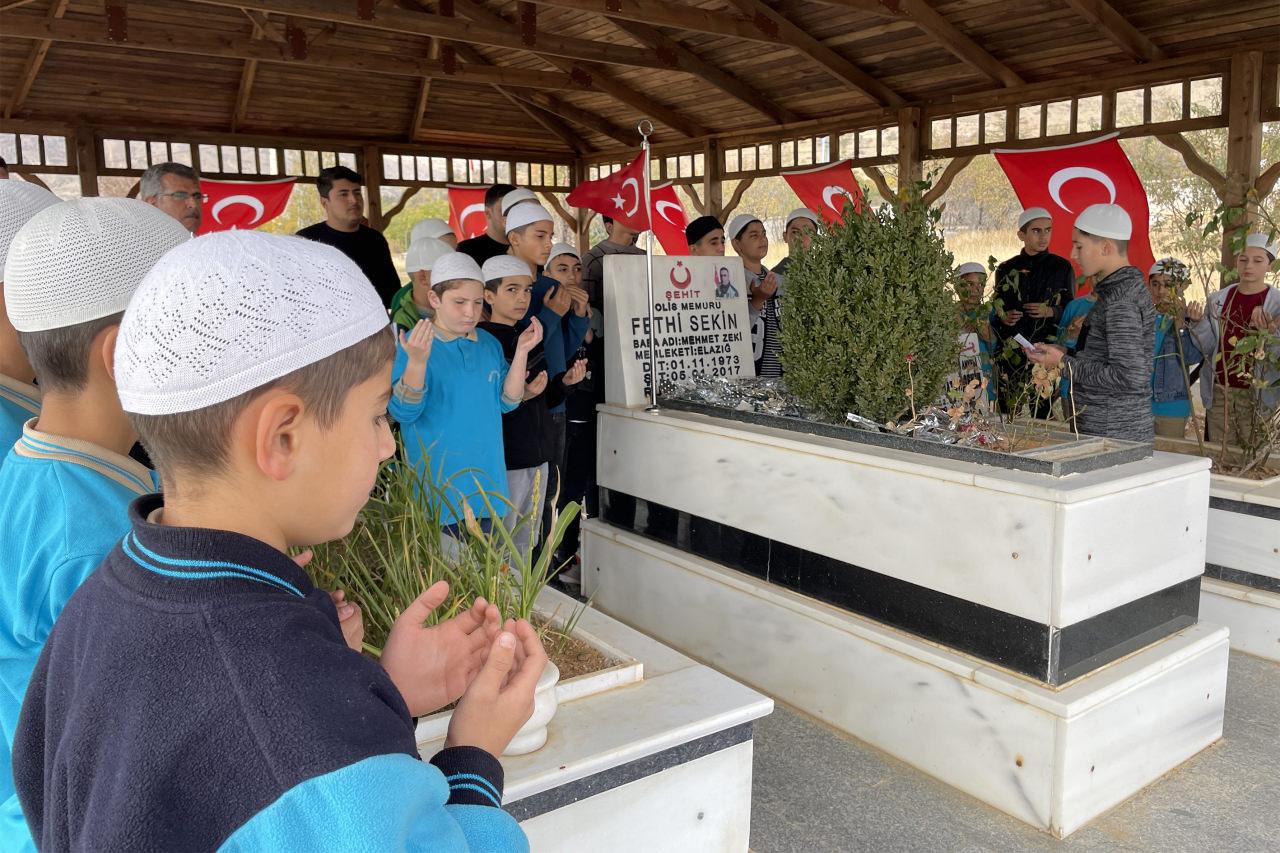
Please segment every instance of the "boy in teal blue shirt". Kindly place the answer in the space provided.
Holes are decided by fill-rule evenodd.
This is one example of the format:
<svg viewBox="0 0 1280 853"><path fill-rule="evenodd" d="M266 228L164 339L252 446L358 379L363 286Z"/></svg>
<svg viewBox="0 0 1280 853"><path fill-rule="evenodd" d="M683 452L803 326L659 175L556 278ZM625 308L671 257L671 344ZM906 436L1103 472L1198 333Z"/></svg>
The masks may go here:
<svg viewBox="0 0 1280 853"><path fill-rule="evenodd" d="M128 529L126 509L131 500L155 489L152 472L126 456L136 439L117 397L111 360L122 313L141 279L165 252L191 238L179 222L142 201L114 198L93 198L51 205L30 218L12 240L5 269L6 311L44 394L41 414L29 421L0 469L0 517L5 518L5 535L0 543L0 731L0 846L7 850L30 847L30 838L13 789L10 753L27 684L40 652L63 606Z"/></svg>
<svg viewBox="0 0 1280 853"><path fill-rule="evenodd" d="M5 311L3 292L3 267L13 238L19 229L35 214L58 201L56 196L35 184L15 180L0 182L0 460L21 436L23 423L39 413L40 391L32 383L34 373Z"/></svg>

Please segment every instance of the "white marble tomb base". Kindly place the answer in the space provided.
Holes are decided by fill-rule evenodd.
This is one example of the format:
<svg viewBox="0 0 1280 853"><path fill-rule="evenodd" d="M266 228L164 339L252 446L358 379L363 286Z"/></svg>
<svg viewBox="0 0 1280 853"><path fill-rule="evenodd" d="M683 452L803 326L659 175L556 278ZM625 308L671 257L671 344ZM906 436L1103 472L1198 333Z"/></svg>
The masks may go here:
<svg viewBox="0 0 1280 853"><path fill-rule="evenodd" d="M1229 626L1231 648L1280 663L1280 594L1206 577L1202 581L1200 604L1200 619Z"/></svg>
<svg viewBox="0 0 1280 853"><path fill-rule="evenodd" d="M1201 617L1230 628L1232 648L1271 660L1280 661L1280 594L1274 590L1280 582L1280 478L1258 481L1213 474L1211 480L1205 563L1244 574L1229 579L1206 576L1202 584ZM1272 588L1259 588L1268 582Z"/></svg>
<svg viewBox="0 0 1280 853"><path fill-rule="evenodd" d="M1228 631L1202 622L1056 690L1002 669L594 520L584 522L584 590L603 611L879 748L1025 822L1062 838L1221 738L1228 657Z"/></svg>
<svg viewBox="0 0 1280 853"><path fill-rule="evenodd" d="M661 850L665 853L747 852L749 843L752 769L751 722L772 712L773 700L592 608L578 622L579 629L596 641L643 664L643 680L581 697L568 692L548 726L547 744L531 754L501 758L505 774L504 807L520 820L534 851L588 853ZM568 614L576 602L549 588L538 599L539 608ZM418 741L421 754L427 759L442 747L443 736Z"/></svg>

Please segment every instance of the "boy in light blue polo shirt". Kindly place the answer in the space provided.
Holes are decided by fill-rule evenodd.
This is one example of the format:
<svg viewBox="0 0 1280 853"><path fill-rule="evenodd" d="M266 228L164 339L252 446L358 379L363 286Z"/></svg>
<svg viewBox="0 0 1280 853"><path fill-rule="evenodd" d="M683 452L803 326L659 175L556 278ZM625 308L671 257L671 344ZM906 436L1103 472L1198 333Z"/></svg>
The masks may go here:
<svg viewBox="0 0 1280 853"><path fill-rule="evenodd" d="M34 374L4 309L3 284L3 267L13 238L19 229L35 214L58 201L57 197L38 185L16 180L0 181L0 460L21 435L23 423L39 413L40 391L32 383Z"/></svg>
<svg viewBox="0 0 1280 853"><path fill-rule="evenodd" d="M126 455L137 438L119 403L111 363L122 313L138 284L164 252L189 240L189 234L175 219L140 201L116 198L92 198L52 205L33 215L11 240L5 268L6 311L44 394L40 415L30 419L0 469L0 512L6 531L0 543L0 767L0 849L31 848L30 836L12 785L11 750L26 687L43 645L65 603L128 529L128 502L157 488L152 472Z"/></svg>

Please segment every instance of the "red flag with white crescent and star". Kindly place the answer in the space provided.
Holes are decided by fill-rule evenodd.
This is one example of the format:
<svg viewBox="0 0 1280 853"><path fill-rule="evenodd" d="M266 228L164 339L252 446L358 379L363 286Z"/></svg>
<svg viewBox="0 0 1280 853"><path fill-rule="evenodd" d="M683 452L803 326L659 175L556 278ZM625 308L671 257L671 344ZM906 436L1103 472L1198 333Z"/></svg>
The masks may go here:
<svg viewBox="0 0 1280 853"><path fill-rule="evenodd" d="M862 212L863 193L854 176L850 160L846 159L829 165L803 170L781 173L787 182L805 206L820 214L828 224L842 223L845 205L852 202L855 212Z"/></svg>
<svg viewBox="0 0 1280 853"><path fill-rule="evenodd" d="M1078 214L1091 204L1114 203L1125 209L1132 221L1133 231L1128 253L1130 263L1145 274L1155 262L1149 239L1149 211L1147 195L1141 181L1115 135L1110 134L1091 141L1070 145L1037 149L998 149L992 151L1024 208L1043 207L1052 214L1053 224L1049 251L1066 258L1072 254L1072 230ZM1080 271L1073 261L1078 276Z"/></svg>
<svg viewBox="0 0 1280 853"><path fill-rule="evenodd" d="M650 195L652 210L653 235L658 239L667 255L678 256L690 255L690 251L685 235L685 229L687 225L687 215L672 183L668 183L651 188Z"/></svg>
<svg viewBox="0 0 1280 853"><path fill-rule="evenodd" d="M206 196L198 235L234 229L254 229L280 215L286 208L296 179L291 177L272 181L233 181L200 179L200 189Z"/></svg>
<svg viewBox="0 0 1280 853"><path fill-rule="evenodd" d="M460 241L478 236L484 233L487 227L487 220L484 201L487 190L486 186L448 185L447 190L449 206L449 226Z"/></svg>
<svg viewBox="0 0 1280 853"><path fill-rule="evenodd" d="M615 173L593 180L584 181L573 188L566 199L570 205L590 209L621 223L628 228L638 231L643 231L649 228L647 213L644 209L644 152L642 151L629 165Z"/></svg>

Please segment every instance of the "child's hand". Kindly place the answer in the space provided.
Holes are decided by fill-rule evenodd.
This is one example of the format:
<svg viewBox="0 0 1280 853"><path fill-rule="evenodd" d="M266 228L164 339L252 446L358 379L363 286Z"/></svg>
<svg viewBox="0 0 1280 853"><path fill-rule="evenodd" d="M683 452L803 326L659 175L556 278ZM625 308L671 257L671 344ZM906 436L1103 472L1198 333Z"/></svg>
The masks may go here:
<svg viewBox="0 0 1280 853"><path fill-rule="evenodd" d="M543 332L541 324L537 318L532 318L529 325L520 335L517 342L516 351L526 355L542 340Z"/></svg>
<svg viewBox="0 0 1280 853"><path fill-rule="evenodd" d="M493 643L485 665L459 702L450 722L445 747L476 746L497 757L505 749L514 735L532 714L534 691L548 658L532 626L525 619L511 625L514 631L504 630Z"/></svg>
<svg viewBox="0 0 1280 853"><path fill-rule="evenodd" d="M1251 315L1251 325L1258 330L1267 331L1275 331L1280 324L1280 317L1273 317L1266 312L1262 306L1258 306L1253 311Z"/></svg>
<svg viewBox="0 0 1280 853"><path fill-rule="evenodd" d="M501 619L496 607L479 597L470 609L433 627L424 627L425 620L447 597L449 584L441 580L425 591L401 613L393 625L382 653L381 663L402 695L411 714L419 716L433 712L462 696L482 666L489 646L500 629Z"/></svg>
<svg viewBox="0 0 1280 853"><path fill-rule="evenodd" d="M543 296L543 304L560 316L564 316L573 305L571 289L563 285L558 285Z"/></svg>
<svg viewBox="0 0 1280 853"><path fill-rule="evenodd" d="M752 285L751 290L753 296L762 297L766 299L770 298L776 293L778 286L778 279L775 272L770 271L759 284Z"/></svg>
<svg viewBox="0 0 1280 853"><path fill-rule="evenodd" d="M589 298L585 289L565 285L564 287L569 293L572 309L576 315L581 317L587 316L589 309Z"/></svg>
<svg viewBox="0 0 1280 853"><path fill-rule="evenodd" d="M528 400L533 399L545 391L548 381L546 371L541 371L533 380L526 383L523 400Z"/></svg>
<svg viewBox="0 0 1280 853"><path fill-rule="evenodd" d="M1015 325L1021 320L1023 315L1021 311L1014 310L1012 311L1004 312L999 315L1002 322L1007 326L1011 327Z"/></svg>
<svg viewBox="0 0 1280 853"><path fill-rule="evenodd" d="M585 377L587 369L587 360L578 358L562 377L562 384L566 386L572 386L582 381Z"/></svg>
<svg viewBox="0 0 1280 853"><path fill-rule="evenodd" d="M353 651L360 652L363 647L364 629L361 609L356 603L345 601L345 593L342 589L330 592L330 596L336 608L341 629L346 643Z"/></svg>
<svg viewBox="0 0 1280 853"><path fill-rule="evenodd" d="M432 345L434 332L433 325L430 320L424 319L418 322L410 332L399 331L399 340L408 357L409 361L413 363L426 363L429 357Z"/></svg>
<svg viewBox="0 0 1280 853"><path fill-rule="evenodd" d="M1023 306L1028 314L1032 317L1038 319L1045 319L1052 318L1054 311L1047 303L1039 302L1041 303L1027 303Z"/></svg>
<svg viewBox="0 0 1280 853"><path fill-rule="evenodd" d="M1187 318L1193 322L1198 322L1204 318L1205 314L1205 307L1204 303L1198 301L1194 301L1187 304Z"/></svg>

